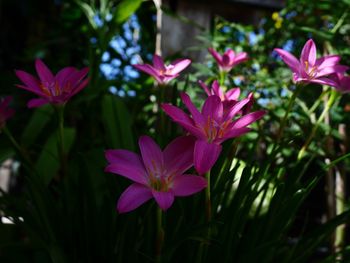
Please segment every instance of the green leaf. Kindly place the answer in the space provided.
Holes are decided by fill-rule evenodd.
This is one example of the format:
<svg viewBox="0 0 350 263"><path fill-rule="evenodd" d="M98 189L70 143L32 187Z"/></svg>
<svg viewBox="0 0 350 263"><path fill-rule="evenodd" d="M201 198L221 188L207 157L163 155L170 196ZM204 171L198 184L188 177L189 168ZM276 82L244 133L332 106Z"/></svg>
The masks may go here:
<svg viewBox="0 0 350 263"><path fill-rule="evenodd" d="M328 40L332 40L333 38L333 34L329 32L318 30L313 28L307 27L303 26L305 27L300 27L301 31L309 32L315 35L316 36L320 37L321 39Z"/></svg>
<svg viewBox="0 0 350 263"><path fill-rule="evenodd" d="M47 140L41 153L36 164L36 169L43 182L47 185L57 173L60 165L60 162L58 152L58 135L55 131ZM65 153L68 153L75 139L76 134L76 130L72 128L64 128L64 149Z"/></svg>
<svg viewBox="0 0 350 263"><path fill-rule="evenodd" d="M140 6L142 2L142 0L123 0L117 7L117 8L114 15L115 19L116 22L120 24L126 21Z"/></svg>
<svg viewBox="0 0 350 263"><path fill-rule="evenodd" d="M28 147L28 146L32 145L40 134L41 133L37 131L42 131L45 126L50 120L52 116L53 112L53 107L50 105L45 105L35 110L30 119L22 134L21 141L24 145Z"/></svg>
<svg viewBox="0 0 350 263"><path fill-rule="evenodd" d="M106 131L107 135L107 141L111 148L121 148L128 149L132 150L134 147L133 143L133 139L131 125L131 119L128 112L126 107L121 99L111 95L105 95L102 100L102 121Z"/></svg>

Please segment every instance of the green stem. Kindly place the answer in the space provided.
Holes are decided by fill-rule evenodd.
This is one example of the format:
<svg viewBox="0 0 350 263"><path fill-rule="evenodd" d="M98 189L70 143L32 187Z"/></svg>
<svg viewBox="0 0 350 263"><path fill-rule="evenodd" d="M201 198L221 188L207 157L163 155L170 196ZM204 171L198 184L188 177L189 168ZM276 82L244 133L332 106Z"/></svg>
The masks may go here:
<svg viewBox="0 0 350 263"><path fill-rule="evenodd" d="M211 220L211 202L210 185L210 170L206 173L207 183L207 187L205 192L206 198L205 204L206 206L206 216L207 222L210 222Z"/></svg>
<svg viewBox="0 0 350 263"><path fill-rule="evenodd" d="M226 75L226 71L222 71L221 69L220 74L220 87L223 87L225 84Z"/></svg>
<svg viewBox="0 0 350 263"><path fill-rule="evenodd" d="M283 118L281 122L281 123L280 127L278 131L277 138L276 142L279 143L283 135L285 127L286 126L288 117L291 111L295 101L300 91L302 86L304 85L300 84L297 84L296 87L296 89L293 94L289 102L287 109Z"/></svg>
<svg viewBox="0 0 350 263"><path fill-rule="evenodd" d="M62 176L63 178L66 174L67 170L67 164L64 147L64 105L58 105L60 106L55 106L56 111L57 109L58 119L58 151L60 159L61 166L62 172Z"/></svg>
<svg viewBox="0 0 350 263"><path fill-rule="evenodd" d="M162 211L160 207L157 207L157 230L156 249L156 262L159 263L161 262L161 256L162 248L164 240L164 231L162 225Z"/></svg>
<svg viewBox="0 0 350 263"><path fill-rule="evenodd" d="M333 90L332 89L330 97L323 111L319 117L312 130L308 138L305 143L301 149L298 154L298 160L302 159L303 158L308 147L315 135L321 122L323 121L326 115L329 111L331 107L335 101L337 96L337 91Z"/></svg>

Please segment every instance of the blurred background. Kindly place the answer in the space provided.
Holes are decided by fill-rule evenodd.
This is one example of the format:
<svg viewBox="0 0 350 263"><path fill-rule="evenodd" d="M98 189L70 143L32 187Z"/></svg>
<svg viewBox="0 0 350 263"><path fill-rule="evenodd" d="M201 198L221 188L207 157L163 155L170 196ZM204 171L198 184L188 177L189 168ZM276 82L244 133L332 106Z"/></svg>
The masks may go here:
<svg viewBox="0 0 350 263"><path fill-rule="evenodd" d="M256 92L257 107L267 109L269 113L264 125L254 136L261 136L258 149L247 139L246 147L256 150L255 160L265 160L269 146L276 136L276 124L285 111L287 96L290 92L291 73L272 49L280 47L298 56L305 42L311 38L316 42L319 54L338 54L342 56L341 64L350 65L350 0L344 0L168 0L151 1L133 0L118 1L107 0L1 0L0 5L0 96L12 95L14 99L12 105L18 112L7 124L12 133L34 158L45 183L44 192L48 189L53 197L62 195L56 175L58 168L57 160L48 153L56 122L52 108L28 109L25 104L33 95L16 87L20 82L13 73L16 68L35 74L34 63L36 58L42 59L55 73L65 66L89 67L90 84L67 105L66 121L68 138L72 159L72 174L76 174L69 191L82 194L66 201L73 209L61 204L59 215L50 210L56 203L43 204L52 218L56 218L58 227L51 231L59 233L65 225L64 235L51 239L49 227L29 222L36 237L28 238L28 230L21 224L15 226L7 219L0 224L0 262L49 262L43 239L52 241L52 252L58 247L77 262L113 262L130 257L130 262L152 261L146 254L148 248L140 249L146 240L137 245L138 255L116 253L117 247L127 248L132 239L123 241L117 223L126 227L138 222L137 216L116 219L114 214L116 198L128 183L122 180L118 185L114 175L103 175L104 164L103 151L114 147L137 151L137 138L142 134L157 135L154 127L157 117L155 86L151 77L136 70L132 64L150 63L154 54L162 55L168 61L186 57L192 59L192 67L174 83L175 90L187 90L200 104L200 88L196 83L201 80L211 83L217 76L217 68L206 48L213 47L222 53L229 47L238 52L246 51L250 58L243 66L234 68L228 79L227 87L240 86L244 94ZM307 182L322 171L319 182L298 209L294 221L290 224L284 241L289 244L295 244L305 229L312 230L347 210L349 162L344 162L332 171L323 168L325 163L349 152L350 103L348 94L344 94L331 112L331 120L321 127L328 137L320 133L310 151L318 155L306 164L301 162L296 170L305 168L303 182ZM31 206L25 201L28 183L23 175L25 171L6 137L0 134L0 187L14 199L2 200L0 210L7 210L6 215L32 213ZM296 126L287 127L286 137L291 138L281 150L280 163L276 162L276 171L281 168L288 170L290 161L296 154L295 149L300 148L314 121L304 108L310 108L323 90L310 84L300 96L296 111L292 116ZM319 262L348 244L349 238L343 225L340 239L335 235L318 245L312 253L313 261L304 260L300 262ZM89 243L75 250L68 247L78 240ZM247 158L250 153L238 149L239 158ZM79 231L93 235L79 236ZM96 242L101 244L87 252ZM82 212L73 210L82 205ZM137 215L149 212L146 208ZM84 167L83 171L75 172L80 167ZM243 260L238 262L258 262Z"/></svg>

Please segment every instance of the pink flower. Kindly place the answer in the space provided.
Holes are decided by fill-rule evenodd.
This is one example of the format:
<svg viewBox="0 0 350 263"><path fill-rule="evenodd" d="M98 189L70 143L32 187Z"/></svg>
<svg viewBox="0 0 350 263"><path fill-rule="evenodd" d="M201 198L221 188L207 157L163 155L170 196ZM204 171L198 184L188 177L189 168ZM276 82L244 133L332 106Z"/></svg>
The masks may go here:
<svg viewBox="0 0 350 263"><path fill-rule="evenodd" d="M215 80L212 84L211 90L208 86L207 86L201 81L199 81L199 83L208 96L215 95L219 97L223 103L225 113L226 109L230 109L233 105L239 101L240 92L240 88L233 88L224 93L223 89L220 86L217 80ZM243 115L249 112L254 103L254 97L253 92L249 93L247 97L250 101L243 107L241 111L237 112L239 113L244 114Z"/></svg>
<svg viewBox="0 0 350 263"><path fill-rule="evenodd" d="M240 90L239 88L235 88L231 89L226 92L223 91L219 84L217 80L215 80L212 84L211 89L207 86L206 86L204 82L200 81L199 82L199 83L208 96L214 95L218 96L221 100L222 101L227 101L232 100L237 101L240 95Z"/></svg>
<svg viewBox="0 0 350 263"><path fill-rule="evenodd" d="M338 73L336 73L329 76L329 78L333 80L336 84L334 87L336 88L336 90L342 93L349 93L350 91L350 76L345 76L344 74Z"/></svg>
<svg viewBox="0 0 350 263"><path fill-rule="evenodd" d="M181 97L183 102L191 113L192 117L189 116L180 109L170 104L163 104L162 108L172 119L183 127L197 138L194 149L194 165L199 174L203 174L209 171L215 163L218 158L221 151L221 143L228 139L240 136L250 131L247 127L250 124L261 118L265 113L265 111L259 111L247 114L234 119L233 119L251 99L247 98L233 104L230 108L224 109L223 103L219 97L215 95L212 95L208 97L204 104L201 112L198 111L187 94L182 92Z"/></svg>
<svg viewBox="0 0 350 263"><path fill-rule="evenodd" d="M337 65L340 60L340 56L334 55L330 55L322 57L318 59L316 58L317 54L315 44L311 38L306 43L303 48L301 54L299 61L290 53L282 49L276 48L274 49L281 57L284 62L289 66L293 73L293 81L296 83L317 83L323 85L327 85L334 86L337 84L332 80L325 77L333 73L343 73L349 68L342 65Z"/></svg>
<svg viewBox="0 0 350 263"><path fill-rule="evenodd" d="M30 100L27 105L29 108L38 107L48 103L55 104L64 104L74 95L82 90L87 85L89 80L88 78L84 79L88 72L88 67L78 71L75 67L67 67L62 69L54 76L48 67L39 59L34 62L39 79L36 78L30 74L21 70L16 70L15 72L18 78L22 81L24 85L16 85L18 87L32 92L41 97Z"/></svg>
<svg viewBox="0 0 350 263"><path fill-rule="evenodd" d="M125 150L107 150L105 156L109 163L105 170L107 172L116 173L135 182L123 192L117 204L117 209L121 214L135 209L153 197L162 210L166 210L172 205L175 196L189 196L202 190L207 186L207 182L203 177L186 174L183 173L193 166L193 152L194 138L190 136L179 137L174 140L162 151L156 143L148 136L142 136L139 140L139 145L141 152L141 156L132 152Z"/></svg>
<svg viewBox="0 0 350 263"><path fill-rule="evenodd" d="M232 49L228 49L223 55L220 55L217 51L212 48L208 48L208 50L217 62L219 66L220 71L224 71L227 72L231 70L234 66L247 60L248 56L246 52L243 52L236 54L235 53Z"/></svg>
<svg viewBox="0 0 350 263"><path fill-rule="evenodd" d="M173 62L169 65L165 65L162 58L159 56L155 54L153 57L153 65L146 64L140 65L142 64L138 64L134 65L135 68L148 74L155 78L158 83L162 85L166 84L173 79L179 76L179 73L189 66L191 62L191 60L187 59L180 59Z"/></svg>
<svg viewBox="0 0 350 263"><path fill-rule="evenodd" d="M15 112L15 110L8 107L10 102L12 101L12 97L10 96L6 96L8 97L1 98L0 101L0 129L1 129L5 126L7 119L11 118Z"/></svg>

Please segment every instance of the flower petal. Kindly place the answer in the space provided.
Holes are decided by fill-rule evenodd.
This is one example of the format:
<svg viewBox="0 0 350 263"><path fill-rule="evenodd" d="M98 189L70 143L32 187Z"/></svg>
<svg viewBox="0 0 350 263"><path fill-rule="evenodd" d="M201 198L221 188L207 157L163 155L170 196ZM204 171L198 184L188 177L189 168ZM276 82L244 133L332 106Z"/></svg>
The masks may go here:
<svg viewBox="0 0 350 263"><path fill-rule="evenodd" d="M186 106L190 112L195 123L200 125L204 124L205 120L201 114L196 107L195 107L190 98L185 92L181 92L180 95L181 98L183 102Z"/></svg>
<svg viewBox="0 0 350 263"><path fill-rule="evenodd" d="M209 171L213 166L217 160L220 154L222 147L221 145L214 143L208 143L207 141L201 140L197 140L195 144L194 153L194 164L195 168L200 175L202 175Z"/></svg>
<svg viewBox="0 0 350 263"><path fill-rule="evenodd" d="M118 174L127 178L135 182L142 184L147 184L147 174L141 158L138 154L125 150L106 150L105 156L109 163L109 165L105 168L105 172L109 172Z"/></svg>
<svg viewBox="0 0 350 263"><path fill-rule="evenodd" d="M180 175L193 166L193 154L194 150L195 138L191 136L181 136L172 141L164 150L163 154L164 158L164 163L167 170L169 174L175 173Z"/></svg>
<svg viewBox="0 0 350 263"><path fill-rule="evenodd" d="M154 197L160 208L164 211L165 211L173 204L174 200L174 195L172 191L166 192L160 192L153 190L152 191L153 197Z"/></svg>
<svg viewBox="0 0 350 263"><path fill-rule="evenodd" d="M306 83L314 83L322 85L326 85L334 87L337 87L338 85L339 84L335 81L331 79L325 77L322 77L318 78L309 80L305 80Z"/></svg>
<svg viewBox="0 0 350 263"><path fill-rule="evenodd" d="M148 74L152 76L159 82L161 82L161 77L159 73L156 69L151 66L147 64L142 64L144 65L138 64L136 64L132 66L136 67L135 68Z"/></svg>
<svg viewBox="0 0 350 263"><path fill-rule="evenodd" d="M174 178L173 183L172 189L175 196L188 196L196 193L201 191L202 190L207 187L207 181L204 177L200 176L186 175L179 175Z"/></svg>
<svg viewBox="0 0 350 263"><path fill-rule="evenodd" d="M174 75L176 75L182 71L186 68L191 64L191 60L189 59L180 59L171 63L171 65L174 67L171 70L171 74Z"/></svg>
<svg viewBox="0 0 350 263"><path fill-rule="evenodd" d="M248 104L251 100L250 98L246 98L242 100L236 103L235 103L230 107L226 107L225 110L225 117L224 121L226 121L232 119L237 113L241 111L244 106Z"/></svg>
<svg viewBox="0 0 350 263"><path fill-rule="evenodd" d="M147 136L141 136L139 139L139 145L143 162L145 167L148 172L155 172L159 174L161 174L163 167L164 162L163 158L163 154L160 148L151 137Z"/></svg>
<svg viewBox="0 0 350 263"><path fill-rule="evenodd" d="M329 55L320 58L316 60L316 65L318 68L320 70L325 67L330 67L338 64L341 58L339 55Z"/></svg>
<svg viewBox="0 0 350 263"><path fill-rule="evenodd" d="M206 86L204 82L200 80L198 82L203 89L206 93L208 96L212 95L208 87L209 86Z"/></svg>
<svg viewBox="0 0 350 263"><path fill-rule="evenodd" d="M262 111L258 111L247 114L243 116L234 122L231 128L235 128L236 129L245 127L263 117L266 113L264 110L260 110Z"/></svg>
<svg viewBox="0 0 350 263"><path fill-rule="evenodd" d="M164 71L166 70L163 59L158 55L156 54L154 54L153 59L153 64L154 68L158 70L162 70Z"/></svg>
<svg viewBox="0 0 350 263"><path fill-rule="evenodd" d="M227 128L226 132L225 132L221 138L216 140L217 143L221 143L226 140L229 139L230 139L243 135L251 130L252 129L244 127L242 128Z"/></svg>
<svg viewBox="0 0 350 263"><path fill-rule="evenodd" d="M46 66L42 60L38 59L36 59L35 63L35 67L38 75L39 75L40 80L45 83L52 83L54 79L54 77L50 69Z"/></svg>
<svg viewBox="0 0 350 263"><path fill-rule="evenodd" d="M62 69L56 74L55 79L61 88L62 88L66 85L68 80L73 74L79 72L73 67L66 67ZM70 81L70 85L72 85L75 83L71 82Z"/></svg>
<svg viewBox="0 0 350 263"><path fill-rule="evenodd" d="M161 106L165 113L173 119L173 121L179 124L189 132L198 138L206 138L205 134L195 126L192 119L180 109L172 105L168 104L162 104Z"/></svg>
<svg viewBox="0 0 350 263"><path fill-rule="evenodd" d="M153 197L151 190L147 187L143 185L135 183L131 185L122 193L122 194L119 199L117 205L117 209L119 213L125 213L133 210L137 208L146 202Z"/></svg>
<svg viewBox="0 0 350 263"><path fill-rule="evenodd" d="M36 91L41 93L42 94L40 87L40 82L35 77L28 73L24 71L20 70L16 70L15 73L18 78L26 85L26 87L22 86L18 86L29 91L33 91L36 90Z"/></svg>
<svg viewBox="0 0 350 263"><path fill-rule="evenodd" d="M223 91L220 86L217 80L215 80L212 85L212 89L214 93L213 96L214 94L217 95L221 100L225 100L225 96Z"/></svg>
<svg viewBox="0 0 350 263"><path fill-rule="evenodd" d="M228 100L235 100L237 101L240 95L240 88L233 88L229 90L228 90L225 95L227 101Z"/></svg>
<svg viewBox="0 0 350 263"><path fill-rule="evenodd" d="M289 66L292 71L296 73L299 72L300 63L299 62L296 58L295 56L294 56L290 53L282 49L276 48L273 50L276 51L284 62Z"/></svg>
<svg viewBox="0 0 350 263"><path fill-rule="evenodd" d="M50 103L51 102L46 99L42 98L35 98L37 99L32 99L27 103L27 107L30 108L34 108L42 106L42 105Z"/></svg>
<svg viewBox="0 0 350 263"><path fill-rule="evenodd" d="M214 119L215 121L220 123L222 121L223 115L223 104L221 100L218 96L214 95L212 95L207 98L203 106L202 111L202 115L206 120L209 118Z"/></svg>
<svg viewBox="0 0 350 263"><path fill-rule="evenodd" d="M308 63L308 67L311 67L315 65L316 61L316 55L317 57L316 50L316 46L313 40L311 39L309 39L305 44L302 50L300 58L300 64L304 66L306 61Z"/></svg>
<svg viewBox="0 0 350 263"><path fill-rule="evenodd" d="M217 51L212 48L208 48L208 50L210 53L214 58L221 67L222 65L222 57Z"/></svg>

